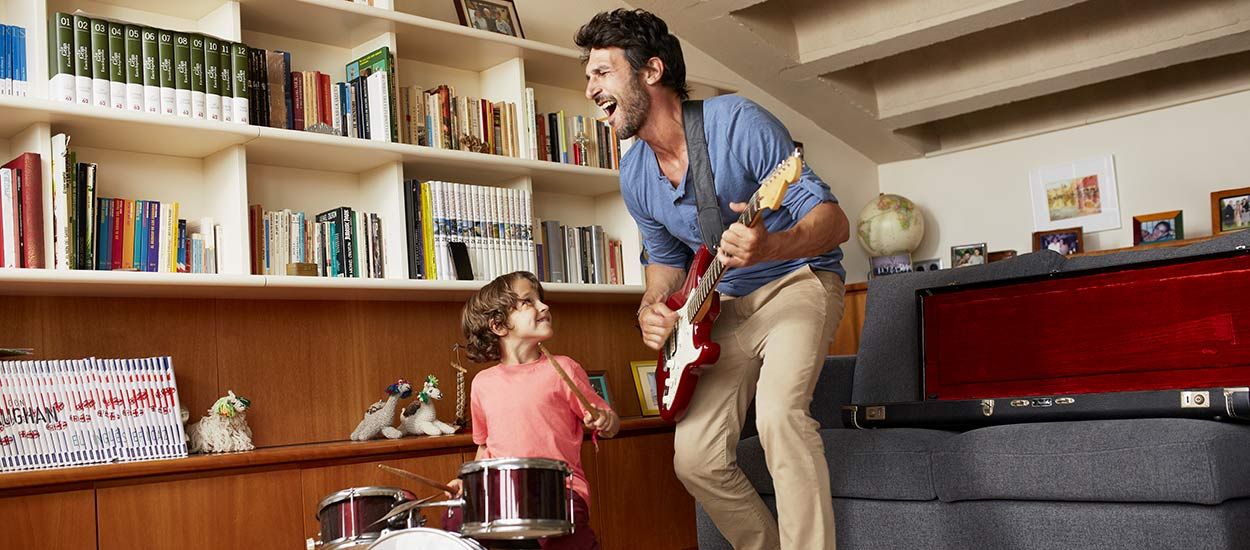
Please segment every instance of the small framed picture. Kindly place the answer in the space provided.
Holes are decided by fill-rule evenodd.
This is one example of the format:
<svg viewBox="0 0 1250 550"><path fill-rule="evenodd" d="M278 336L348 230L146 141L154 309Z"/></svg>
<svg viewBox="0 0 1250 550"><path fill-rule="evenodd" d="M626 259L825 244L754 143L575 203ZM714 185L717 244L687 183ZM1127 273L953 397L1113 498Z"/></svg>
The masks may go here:
<svg viewBox="0 0 1250 550"><path fill-rule="evenodd" d="M1217 235L1250 227L1250 187L1211 192L1211 206L1212 234Z"/></svg>
<svg viewBox="0 0 1250 550"><path fill-rule="evenodd" d="M870 265L871 269L870 276L874 278L876 277L898 273L911 272L912 268L911 257L909 253L903 253L889 256L874 257L870 258Z"/></svg>
<svg viewBox="0 0 1250 550"><path fill-rule="evenodd" d="M1017 256L1017 250L1001 250L999 251L992 251L988 253L988 263L992 263L1012 258Z"/></svg>
<svg viewBox="0 0 1250 550"><path fill-rule="evenodd" d="M912 272L918 272L937 271L941 269L941 262L939 258L934 258L932 259L920 260L912 263Z"/></svg>
<svg viewBox="0 0 1250 550"><path fill-rule="evenodd" d="M978 243L976 244L959 245L951 247L951 267L956 268L984 264L987 260L987 247L986 243Z"/></svg>
<svg viewBox="0 0 1250 550"><path fill-rule="evenodd" d="M1137 216L1133 216L1134 245L1156 243L1183 239L1183 221L1182 211L1178 210Z"/></svg>
<svg viewBox="0 0 1250 550"><path fill-rule="evenodd" d="M1083 239L1083 231L1081 227L1068 228L1034 232L1032 235L1033 239L1033 251L1052 250L1064 256L1084 252Z"/></svg>
<svg viewBox="0 0 1250 550"><path fill-rule="evenodd" d="M805 155L803 142L798 141L793 141L794 145L797 151L799 152L800 156L804 156Z"/></svg>
<svg viewBox="0 0 1250 550"><path fill-rule="evenodd" d="M648 361L632 361L631 365L637 393L643 416L658 416L660 412L655 372L657 368L657 361L652 360Z"/></svg>
<svg viewBox="0 0 1250 550"><path fill-rule="evenodd" d="M513 0L454 0L455 5L460 24L481 30L503 34L520 38L524 36Z"/></svg>
<svg viewBox="0 0 1250 550"><path fill-rule="evenodd" d="M597 371L588 371L588 376L590 385L595 392L602 398L609 407L613 407L607 377L607 371L603 370Z"/></svg>

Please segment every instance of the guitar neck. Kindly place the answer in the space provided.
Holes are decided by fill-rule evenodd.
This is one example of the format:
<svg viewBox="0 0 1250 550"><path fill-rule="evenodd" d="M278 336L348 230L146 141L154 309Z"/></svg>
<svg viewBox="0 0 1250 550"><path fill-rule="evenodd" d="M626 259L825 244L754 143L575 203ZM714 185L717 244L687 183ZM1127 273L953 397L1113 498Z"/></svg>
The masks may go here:
<svg viewBox="0 0 1250 550"><path fill-rule="evenodd" d="M719 259L714 257L700 280L700 284L690 293L690 298L687 302L687 318L693 318L695 314L702 310L705 303L728 269ZM761 210L758 190L747 202L747 208L739 215L738 222L749 227L754 226L759 220L759 215Z"/></svg>

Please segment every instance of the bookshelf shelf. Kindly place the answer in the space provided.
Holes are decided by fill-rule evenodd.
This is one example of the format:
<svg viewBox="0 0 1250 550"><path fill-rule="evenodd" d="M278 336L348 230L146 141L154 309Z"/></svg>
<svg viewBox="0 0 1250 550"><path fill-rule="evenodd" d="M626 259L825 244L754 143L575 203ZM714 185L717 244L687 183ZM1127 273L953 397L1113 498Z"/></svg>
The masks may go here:
<svg viewBox="0 0 1250 550"><path fill-rule="evenodd" d="M483 285L485 281L437 281L394 279L370 279L245 275L30 269L0 269L0 295L190 298L232 298L321 300L416 301L463 301ZM639 285L600 285L545 283L544 288L551 299L564 302L635 303L640 299L644 288Z"/></svg>

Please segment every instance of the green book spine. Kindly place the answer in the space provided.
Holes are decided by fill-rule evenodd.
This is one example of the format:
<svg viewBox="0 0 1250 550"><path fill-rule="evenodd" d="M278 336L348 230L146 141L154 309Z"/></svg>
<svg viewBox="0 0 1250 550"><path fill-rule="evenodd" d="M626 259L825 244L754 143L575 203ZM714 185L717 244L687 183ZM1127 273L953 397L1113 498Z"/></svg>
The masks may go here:
<svg viewBox="0 0 1250 550"><path fill-rule="evenodd" d="M191 97L190 52L190 39L187 33L173 33L174 75L174 80L176 108L176 116L192 118Z"/></svg>
<svg viewBox="0 0 1250 550"><path fill-rule="evenodd" d="M125 108L130 111L144 112L144 88L142 38L142 26L127 24L123 27L125 33L124 48Z"/></svg>
<svg viewBox="0 0 1250 550"><path fill-rule="evenodd" d="M96 19L90 21L90 52L92 95L92 105L99 107L106 108L110 106L110 91L108 55L109 51L108 40L108 21Z"/></svg>
<svg viewBox="0 0 1250 550"><path fill-rule="evenodd" d="M109 94L111 107L117 109L125 109L126 105L125 44L125 25L117 22L108 22L108 42L109 80L110 90Z"/></svg>
<svg viewBox="0 0 1250 550"><path fill-rule="evenodd" d="M93 93L91 63L91 38L90 19L81 15L73 15L74 35L74 58L75 92L77 103L81 105L92 105Z"/></svg>
<svg viewBox="0 0 1250 550"><path fill-rule="evenodd" d="M75 74L74 69L74 36L73 17L68 14L57 12L49 20L48 42L49 48L49 97L54 100L72 103L76 102Z"/></svg>
<svg viewBox="0 0 1250 550"><path fill-rule="evenodd" d="M206 90L205 73L205 38L201 35L195 34L190 36L190 73L191 85L192 117L198 119L207 119L205 94Z"/></svg>
<svg viewBox="0 0 1250 550"><path fill-rule="evenodd" d="M161 109L160 71L159 66L160 62L158 37L156 29L148 27L141 27L142 64L143 68L143 88L144 110L149 113L159 114Z"/></svg>
<svg viewBox="0 0 1250 550"><path fill-rule="evenodd" d="M160 104L161 114L174 116L177 111L174 66L175 62L174 55L174 32L162 29L157 29L159 74Z"/></svg>
<svg viewBox="0 0 1250 550"><path fill-rule="evenodd" d="M248 49L245 44L237 43L231 43L233 79L232 84L234 122L250 124L249 113L248 68Z"/></svg>
<svg viewBox="0 0 1250 550"><path fill-rule="evenodd" d="M230 42L218 40L219 50L220 75L219 79L221 99L221 108L223 120L229 122L234 121L233 72L232 68L233 60Z"/></svg>
<svg viewBox="0 0 1250 550"><path fill-rule="evenodd" d="M208 120L222 121L221 71L220 44L218 40L208 36L204 41L205 94L206 112Z"/></svg>

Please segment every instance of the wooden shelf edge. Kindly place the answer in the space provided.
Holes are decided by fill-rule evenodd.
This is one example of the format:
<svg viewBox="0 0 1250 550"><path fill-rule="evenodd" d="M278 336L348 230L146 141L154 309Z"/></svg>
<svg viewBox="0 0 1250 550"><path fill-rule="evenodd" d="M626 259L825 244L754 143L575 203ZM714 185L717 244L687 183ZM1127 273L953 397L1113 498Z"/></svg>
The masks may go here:
<svg viewBox="0 0 1250 550"><path fill-rule="evenodd" d="M184 458L108 464L0 474L0 493L45 487L188 474L201 474L227 470L320 462L341 459L360 461L397 454L459 449L468 450L475 448L471 433L458 433L452 435L436 437L409 437L395 440L345 441L271 447L245 452L208 455L194 455ZM673 429L672 425L658 417L632 417L623 419L617 438Z"/></svg>

